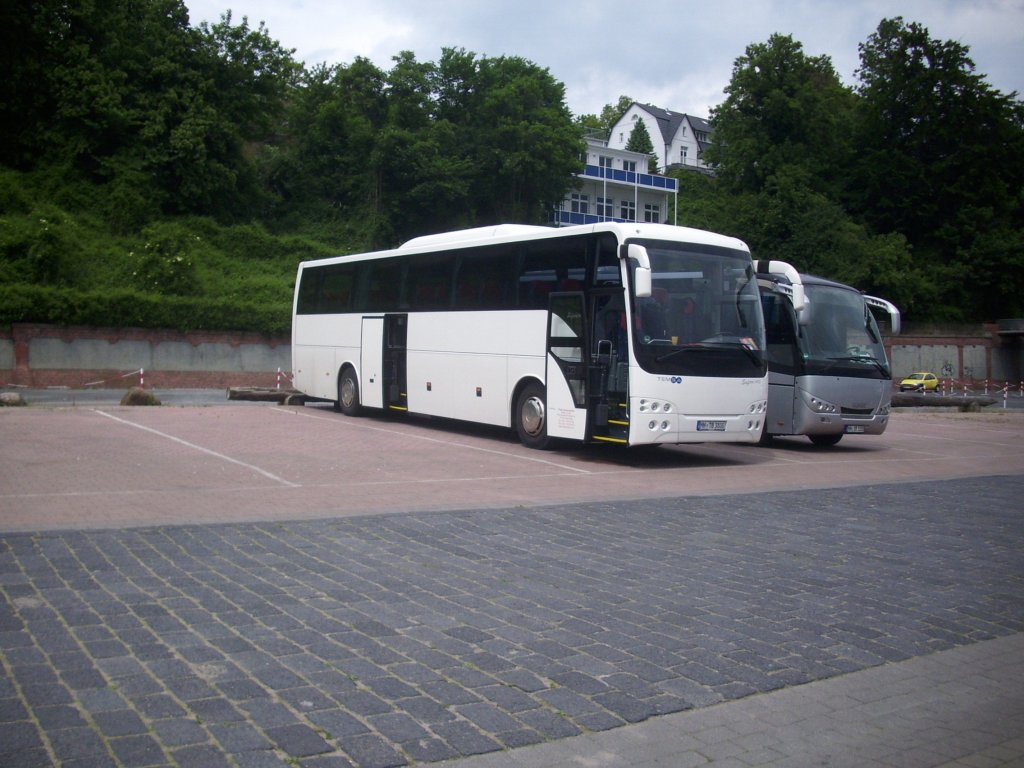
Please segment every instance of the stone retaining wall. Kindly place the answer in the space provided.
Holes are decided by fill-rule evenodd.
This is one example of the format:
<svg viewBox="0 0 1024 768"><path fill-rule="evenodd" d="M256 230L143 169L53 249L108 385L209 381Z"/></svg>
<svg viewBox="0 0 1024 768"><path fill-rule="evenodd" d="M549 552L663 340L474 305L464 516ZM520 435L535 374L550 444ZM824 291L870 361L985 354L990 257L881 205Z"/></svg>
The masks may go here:
<svg viewBox="0 0 1024 768"><path fill-rule="evenodd" d="M125 388L144 382L146 388L217 388L237 386L277 386L278 370L290 372L290 338L273 338L251 333L201 331L185 333L165 330L68 327L16 323L8 332L0 331L0 384L38 388L58 386L76 388L90 387Z"/></svg>
<svg viewBox="0 0 1024 768"><path fill-rule="evenodd" d="M138 384L142 376L146 387L169 388L273 387L278 385L278 370L287 375L291 367L290 338L273 338L251 333L201 331L186 333L165 330L68 327L16 323L9 331L0 330L0 384L41 388L55 386L121 388ZM994 326L979 326L977 332L914 332L886 339L887 352L897 380L916 370L928 370L947 380L960 383L1019 382L1023 379L1021 336L1000 334Z"/></svg>

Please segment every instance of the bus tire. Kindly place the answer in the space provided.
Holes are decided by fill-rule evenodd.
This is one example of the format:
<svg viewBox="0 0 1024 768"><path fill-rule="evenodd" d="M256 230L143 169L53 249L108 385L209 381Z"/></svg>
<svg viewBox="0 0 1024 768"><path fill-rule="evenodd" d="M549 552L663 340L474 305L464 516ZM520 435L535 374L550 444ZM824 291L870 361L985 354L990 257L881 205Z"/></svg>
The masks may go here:
<svg viewBox="0 0 1024 768"><path fill-rule="evenodd" d="M520 392L516 402L515 419L515 426L517 435L521 443L527 447L537 449L546 449L550 443L547 431L546 400L544 387L534 381L525 385Z"/></svg>
<svg viewBox="0 0 1024 768"><path fill-rule="evenodd" d="M820 447L830 447L839 443L843 436L842 432L837 434L829 434L809 435L809 438L813 445Z"/></svg>
<svg viewBox="0 0 1024 768"><path fill-rule="evenodd" d="M355 417L360 415L362 411L359 396L359 387L355 372L351 367L345 367L339 376L338 383L338 399L336 403L336 409L347 416Z"/></svg>

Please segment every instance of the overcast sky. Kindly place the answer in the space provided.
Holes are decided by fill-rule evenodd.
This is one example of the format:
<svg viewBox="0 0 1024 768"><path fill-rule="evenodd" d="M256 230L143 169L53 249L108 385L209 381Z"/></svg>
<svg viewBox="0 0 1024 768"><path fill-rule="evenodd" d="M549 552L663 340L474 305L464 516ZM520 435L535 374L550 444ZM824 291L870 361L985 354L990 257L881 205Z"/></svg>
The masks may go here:
<svg viewBox="0 0 1024 768"><path fill-rule="evenodd" d="M363 55L385 71L392 67L391 57L407 49L420 61L438 61L444 47L462 48L483 56L520 56L546 69L566 87L566 102L574 115L597 112L623 95L642 102L703 117L723 99L735 59L752 43L764 43L774 32L791 35L809 55L828 55L845 84L853 85L859 47L884 18L899 16L925 25L933 38L957 41L968 46L978 72L987 76L989 84L1005 93L1015 91L1024 99L1024 0L700 0L614 0L268 0L185 0L192 24L215 22L229 9L236 25L246 16L252 28L265 21L270 35L307 65L348 63Z"/></svg>

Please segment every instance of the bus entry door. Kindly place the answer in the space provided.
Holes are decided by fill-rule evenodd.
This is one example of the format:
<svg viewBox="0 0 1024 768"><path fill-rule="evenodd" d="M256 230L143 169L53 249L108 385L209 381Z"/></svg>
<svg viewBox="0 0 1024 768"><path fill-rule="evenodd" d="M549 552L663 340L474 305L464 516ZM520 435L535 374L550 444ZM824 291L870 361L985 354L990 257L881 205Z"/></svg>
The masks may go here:
<svg viewBox="0 0 1024 768"><path fill-rule="evenodd" d="M383 404L384 320L384 316L364 316L362 320L360 363L360 398L361 404L371 408L382 408Z"/></svg>
<svg viewBox="0 0 1024 768"><path fill-rule="evenodd" d="M548 321L546 391L547 432L549 436L578 439L585 439L587 426L586 395L587 369L586 359L585 316L584 294L580 293L557 293L550 296Z"/></svg>
<svg viewBox="0 0 1024 768"><path fill-rule="evenodd" d="M365 316L362 322L362 340L360 361L361 373L360 388L362 405L373 408L385 408L407 411L406 375L406 348L408 315L404 314L391 314L384 316Z"/></svg>

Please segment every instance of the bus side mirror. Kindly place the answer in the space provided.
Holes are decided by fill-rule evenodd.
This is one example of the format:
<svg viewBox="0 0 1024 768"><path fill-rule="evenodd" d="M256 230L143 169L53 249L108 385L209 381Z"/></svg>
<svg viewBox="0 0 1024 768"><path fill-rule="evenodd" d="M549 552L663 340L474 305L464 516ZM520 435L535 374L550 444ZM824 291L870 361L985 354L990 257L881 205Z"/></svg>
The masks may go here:
<svg viewBox="0 0 1024 768"><path fill-rule="evenodd" d="M801 278L800 273L793 266L786 262L774 260L759 260L754 263L757 274L782 276L789 280L789 285L786 290L798 319L799 324L805 326L810 323L810 307Z"/></svg>
<svg viewBox="0 0 1024 768"><path fill-rule="evenodd" d="M799 325L804 326L808 326L811 321L811 306L809 301L804 297L801 308L796 312Z"/></svg>
<svg viewBox="0 0 1024 768"><path fill-rule="evenodd" d="M901 332L901 315L899 309L893 304L886 300L871 296L865 296L864 298L868 306L880 309L885 311L889 314L890 322L890 331L891 335L899 335Z"/></svg>
<svg viewBox="0 0 1024 768"><path fill-rule="evenodd" d="M649 257L646 248L637 244L629 244L628 249L628 259L637 261L637 266L634 272L634 290L637 298L649 298L652 294L652 277Z"/></svg>

